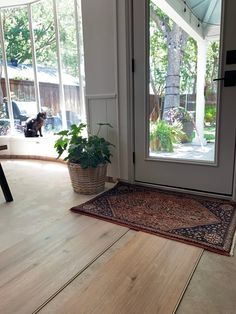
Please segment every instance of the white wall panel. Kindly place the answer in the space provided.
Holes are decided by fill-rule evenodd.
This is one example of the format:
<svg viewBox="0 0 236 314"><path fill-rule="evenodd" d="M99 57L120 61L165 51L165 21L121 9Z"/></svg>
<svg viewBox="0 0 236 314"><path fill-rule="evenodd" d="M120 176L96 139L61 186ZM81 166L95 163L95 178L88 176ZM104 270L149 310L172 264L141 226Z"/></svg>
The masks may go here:
<svg viewBox="0 0 236 314"><path fill-rule="evenodd" d="M131 180L133 175L132 152L132 124L131 107L132 105L130 96L132 92L131 87L129 84L130 66L131 68L130 60L131 56L129 55L130 49L130 43L128 39L128 33L130 30L130 23L129 12L127 12L129 1L127 0L117 0L117 28L118 32L117 36L118 58L118 105L119 129L120 149L119 153L120 169L120 177L124 180Z"/></svg>
<svg viewBox="0 0 236 314"><path fill-rule="evenodd" d="M93 98L87 98L87 102L89 117L88 123L89 125L90 131L92 134L96 134L98 130L98 126L97 123L110 123L113 128L107 127L102 127L99 135L105 138L116 147L111 149L113 156L111 160L113 162L109 165L108 170L108 175L115 178L120 177L119 164L119 143L118 132L119 134L118 125L117 103L115 97L108 98L108 96L102 99L100 95L99 98L91 97Z"/></svg>
<svg viewBox="0 0 236 314"><path fill-rule="evenodd" d="M127 0L82 0L82 9L84 40L85 60L86 87L88 120L93 128L98 120L111 123L115 129L109 131L109 138L116 146L111 167L109 167L109 175L123 179L128 180L132 171L128 164L130 164L131 147L130 134L132 126L130 122L131 118L128 114L129 110L129 97L128 74L130 61L127 57L127 23L129 23L127 12Z"/></svg>
<svg viewBox="0 0 236 314"><path fill-rule="evenodd" d="M115 29L114 27L116 18L115 17L116 0L82 0L82 11L83 25L84 45L85 61L86 83L86 90L87 94L103 94L116 93L116 79L115 75L116 69L116 62L115 58L116 54L116 46Z"/></svg>

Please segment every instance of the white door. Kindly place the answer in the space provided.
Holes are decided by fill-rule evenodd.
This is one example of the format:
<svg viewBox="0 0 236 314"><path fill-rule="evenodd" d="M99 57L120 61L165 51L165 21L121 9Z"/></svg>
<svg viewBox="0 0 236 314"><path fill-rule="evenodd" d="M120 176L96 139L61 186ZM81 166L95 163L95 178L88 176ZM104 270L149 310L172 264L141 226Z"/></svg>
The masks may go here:
<svg viewBox="0 0 236 314"><path fill-rule="evenodd" d="M236 70L235 60L236 40L234 33L236 26L235 14L236 10L236 2L232 0L224 1L221 7L221 0L195 0L175 0L134 0L133 5L133 45L134 69L135 165L135 181L152 184L227 195L232 195L235 151L236 109L236 86L225 87L224 81L213 82L214 78L224 77L226 71ZM192 129L189 134L184 127L185 122L190 122ZM227 76L236 73L226 72ZM217 52L219 56L218 62L216 58ZM231 85L231 80L225 83Z"/></svg>

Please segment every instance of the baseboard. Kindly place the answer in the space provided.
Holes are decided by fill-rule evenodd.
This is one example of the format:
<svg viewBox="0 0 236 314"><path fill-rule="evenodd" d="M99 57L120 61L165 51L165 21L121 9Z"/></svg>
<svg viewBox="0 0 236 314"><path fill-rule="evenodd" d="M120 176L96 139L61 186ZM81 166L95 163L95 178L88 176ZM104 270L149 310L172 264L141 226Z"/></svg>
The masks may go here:
<svg viewBox="0 0 236 314"><path fill-rule="evenodd" d="M41 156L33 155L17 155L1 154L0 157L0 159L21 159L26 160L24 159L35 160L40 160L47 161L58 162L66 164L67 162L62 159L58 159L54 157Z"/></svg>
<svg viewBox="0 0 236 314"><path fill-rule="evenodd" d="M20 159L24 160L28 159L29 160L35 160L57 162L65 164L67 164L67 161L62 160L64 159L59 159L52 157L43 156L29 155L17 155L1 154L0 157L0 159ZM113 183L115 183L120 179L116 178L110 176L107 176L106 178L106 182Z"/></svg>

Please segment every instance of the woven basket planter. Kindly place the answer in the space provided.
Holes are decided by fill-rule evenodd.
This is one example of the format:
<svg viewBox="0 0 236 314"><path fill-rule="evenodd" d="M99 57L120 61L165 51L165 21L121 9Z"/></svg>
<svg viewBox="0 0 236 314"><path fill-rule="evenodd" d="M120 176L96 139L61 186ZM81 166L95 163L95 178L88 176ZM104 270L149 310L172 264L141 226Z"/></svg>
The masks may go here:
<svg viewBox="0 0 236 314"><path fill-rule="evenodd" d="M74 191L81 194L96 194L102 192L105 188L105 183L107 167L107 164L101 164L99 165L95 168L89 167L91 168L84 169L78 164L68 162L68 167L71 180Z"/></svg>

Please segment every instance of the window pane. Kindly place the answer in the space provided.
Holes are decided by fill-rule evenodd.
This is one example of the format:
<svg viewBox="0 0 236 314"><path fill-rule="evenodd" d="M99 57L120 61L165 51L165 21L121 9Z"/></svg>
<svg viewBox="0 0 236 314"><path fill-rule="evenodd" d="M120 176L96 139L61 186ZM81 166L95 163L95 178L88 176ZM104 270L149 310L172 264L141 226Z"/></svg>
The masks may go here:
<svg viewBox="0 0 236 314"><path fill-rule="evenodd" d="M23 133L23 127L28 117L36 114L37 110L35 95L34 78L32 64L32 54L31 49L27 7L12 8L3 10L3 24L5 40L6 54L8 67L7 67L10 84L10 89L11 95L15 129L17 133ZM4 89L4 97L7 97L6 92ZM5 105L7 105L7 100L5 100ZM8 118L9 120L9 116L7 112Z"/></svg>
<svg viewBox="0 0 236 314"><path fill-rule="evenodd" d="M39 101L38 105L36 96L37 86L35 88L32 52L29 24L28 6L5 9L2 12L6 51L8 66L8 74L10 81L10 88L14 118L14 124L18 134L23 132L25 122L29 117L34 116L38 113L39 108L47 113L47 118L44 124L44 133L53 134L62 128L62 110L66 110L63 114L66 118L67 122L67 127L74 123L78 124L84 115L83 96L84 76L80 70L81 64L83 64L82 41L80 6L80 0L77 1L79 21L76 21L76 13L74 0L65 1L57 0L58 14L59 45L57 47L53 0L44 0L32 4L32 27L34 39L36 63L36 68L39 92ZM4 73L3 75L2 86L5 102L1 100L0 114L5 116L0 118L3 126L2 133L7 134L10 132L10 121L8 111L6 87L4 84ZM62 89L60 87L57 53L60 47L60 52L62 71ZM61 89L64 93L64 98L60 93ZM77 44L80 48L78 53L77 49Z"/></svg>
<svg viewBox="0 0 236 314"><path fill-rule="evenodd" d="M82 106L80 102L80 92L79 69L80 66L77 48L77 39L75 13L74 1L70 0L66 1L60 0L58 2L58 14L59 26L60 42L62 65L62 74L63 84L65 99L65 103L67 126L68 128L73 123L77 124L81 122L82 116Z"/></svg>
<svg viewBox="0 0 236 314"><path fill-rule="evenodd" d="M44 126L44 132L52 134L60 130L62 126L59 91L59 80L57 66L57 62L56 41L52 0L44 0L32 5L32 18L37 64L37 72L39 84L40 97L41 109L47 113L47 119Z"/></svg>

